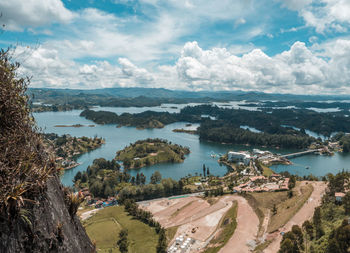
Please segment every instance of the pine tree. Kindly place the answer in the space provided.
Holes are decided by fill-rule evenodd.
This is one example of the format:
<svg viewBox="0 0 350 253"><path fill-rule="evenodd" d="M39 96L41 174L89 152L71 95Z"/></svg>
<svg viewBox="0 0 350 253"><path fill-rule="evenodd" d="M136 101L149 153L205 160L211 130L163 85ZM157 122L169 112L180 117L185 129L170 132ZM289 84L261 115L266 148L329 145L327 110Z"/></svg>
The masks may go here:
<svg viewBox="0 0 350 253"><path fill-rule="evenodd" d="M128 238L128 230L126 229L122 229L119 234L119 240L117 242L117 246L118 246L121 253L127 253L128 251L128 246L129 244L127 236Z"/></svg>

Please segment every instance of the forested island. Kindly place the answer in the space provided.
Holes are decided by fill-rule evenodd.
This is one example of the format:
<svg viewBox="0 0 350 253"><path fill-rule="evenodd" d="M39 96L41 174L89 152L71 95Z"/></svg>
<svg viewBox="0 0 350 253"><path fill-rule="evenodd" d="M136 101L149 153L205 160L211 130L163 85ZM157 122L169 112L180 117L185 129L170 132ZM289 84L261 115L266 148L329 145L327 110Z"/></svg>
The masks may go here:
<svg viewBox="0 0 350 253"><path fill-rule="evenodd" d="M329 136L335 132L350 132L350 118L346 117L341 113L337 112L331 113L319 113L311 110L301 109L277 109L270 111L253 111L222 108L208 104L209 105L189 106L182 109L180 113L158 112L149 111L132 114L126 113L118 115L114 112L85 110L80 115L99 124L116 124L119 126L133 126L139 129L150 128L160 128L166 125L176 122L182 122L201 123L197 131L201 140L206 140L223 143L244 144L278 147L305 149L315 142L322 142L322 139L317 139L306 134L306 129L325 136ZM241 125L252 127L261 132L253 132L248 129L242 129ZM342 142L347 145L348 141L343 138ZM213 118L202 117L202 115L208 115Z"/></svg>
<svg viewBox="0 0 350 253"><path fill-rule="evenodd" d="M124 167L128 169L139 168L159 163L170 162L174 163L183 162L186 155L190 153L189 147L184 147L180 145L174 144L165 140L159 139L147 139L145 140L140 140L126 147L122 150L118 151L116 156L116 160L123 162Z"/></svg>

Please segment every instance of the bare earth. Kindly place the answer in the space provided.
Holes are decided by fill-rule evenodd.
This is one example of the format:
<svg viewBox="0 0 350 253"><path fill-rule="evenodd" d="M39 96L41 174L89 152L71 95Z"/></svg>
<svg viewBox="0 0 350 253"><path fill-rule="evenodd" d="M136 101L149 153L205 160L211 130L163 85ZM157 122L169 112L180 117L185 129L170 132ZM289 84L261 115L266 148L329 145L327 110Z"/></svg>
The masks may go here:
<svg viewBox="0 0 350 253"><path fill-rule="evenodd" d="M236 199L238 203L237 222L237 227L234 234L223 248L218 253L245 253L250 251L248 243L254 241L258 231L259 220L257 216L254 211L248 203L247 200L239 196L235 196L235 201Z"/></svg>
<svg viewBox="0 0 350 253"><path fill-rule="evenodd" d="M222 253L249 252L247 242L254 240L258 230L259 220L255 213L244 198L235 195L220 197L217 202L211 205L206 200L196 197L191 197L175 199L170 200L166 199L151 201L146 205L140 207L153 213L155 219L159 222L166 228L179 226L175 237L182 235L187 235L199 241L196 247L190 251L197 252L207 245L216 233L220 221L226 212L231 208L233 201L237 200L238 204L237 220L238 224L235 233L229 241L220 252ZM192 229L196 230L192 234Z"/></svg>
<svg viewBox="0 0 350 253"><path fill-rule="evenodd" d="M312 193L310 197L301 209L293 216L291 220L277 232L272 235L274 238L273 242L264 250L264 253L277 253L280 247L280 243L282 238L281 232L285 232L290 231L293 225L302 226L303 222L312 218L315 208L321 204L321 200L326 188L326 184L323 182L308 182L314 187L314 191ZM303 182L304 185L307 182Z"/></svg>

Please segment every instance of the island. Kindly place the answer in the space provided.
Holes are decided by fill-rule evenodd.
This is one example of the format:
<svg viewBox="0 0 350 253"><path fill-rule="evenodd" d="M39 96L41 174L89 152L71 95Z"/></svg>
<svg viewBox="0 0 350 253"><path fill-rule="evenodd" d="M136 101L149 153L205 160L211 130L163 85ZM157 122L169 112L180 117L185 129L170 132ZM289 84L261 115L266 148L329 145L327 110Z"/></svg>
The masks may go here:
<svg viewBox="0 0 350 253"><path fill-rule="evenodd" d="M65 170L68 170L80 165L80 164L76 162L77 158L86 153L101 147L101 145L105 143L104 139L96 137L92 138L85 137L76 138L78 137L73 137L67 134L60 136L53 133L43 134L43 141L45 146L49 153L54 153L56 162L59 167Z"/></svg>
<svg viewBox="0 0 350 253"><path fill-rule="evenodd" d="M180 129L174 129L171 131L178 133L183 133L194 134L198 134L197 130L193 130L193 129L191 130L182 128Z"/></svg>
<svg viewBox="0 0 350 253"><path fill-rule="evenodd" d="M162 139L147 139L145 140L140 140L126 147L122 150L118 151L116 155L116 160L123 162L124 168L131 169L135 168L139 168L159 163L171 162L174 163L179 163L184 161L186 155L190 153L190 149L177 144L172 143Z"/></svg>

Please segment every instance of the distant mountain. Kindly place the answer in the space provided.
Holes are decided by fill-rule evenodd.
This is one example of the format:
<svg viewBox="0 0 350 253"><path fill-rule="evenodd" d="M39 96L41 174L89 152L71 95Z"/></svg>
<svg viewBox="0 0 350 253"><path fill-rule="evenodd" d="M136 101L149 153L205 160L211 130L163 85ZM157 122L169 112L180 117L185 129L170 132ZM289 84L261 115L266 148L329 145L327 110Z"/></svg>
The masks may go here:
<svg viewBox="0 0 350 253"><path fill-rule="evenodd" d="M210 98L220 100L250 100L254 101L261 100L279 100L292 101L290 100L299 101L314 101L337 100L350 100L350 95L303 95L283 94L256 92L234 91L197 91L171 90L163 88L140 88L137 87L133 88L109 88L85 90L71 89L61 89L39 88L29 88L29 94L34 95L34 99L42 99L62 97L77 96L84 95L84 96L107 97L132 98L141 96L153 98Z"/></svg>

